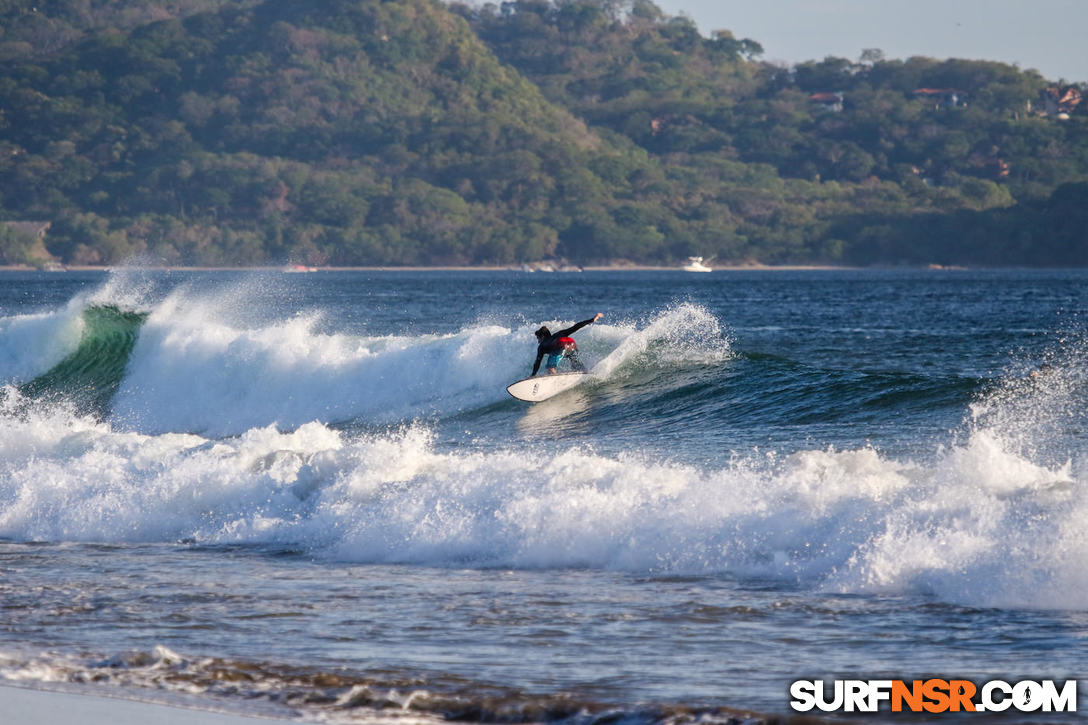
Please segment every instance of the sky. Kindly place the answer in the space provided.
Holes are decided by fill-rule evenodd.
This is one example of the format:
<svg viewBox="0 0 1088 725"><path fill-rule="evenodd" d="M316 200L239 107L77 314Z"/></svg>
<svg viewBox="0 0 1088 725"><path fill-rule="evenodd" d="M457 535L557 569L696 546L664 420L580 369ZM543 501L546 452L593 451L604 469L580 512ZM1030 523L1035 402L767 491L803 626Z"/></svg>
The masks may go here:
<svg viewBox="0 0 1088 725"><path fill-rule="evenodd" d="M750 38L764 46L763 60L791 64L832 55L857 60L864 48L880 48L889 59L921 55L944 59L949 57L1003 61L1026 69L1036 69L1051 81L1088 82L1088 0L654 0L669 15L687 14L705 36L718 29L730 29L737 38Z"/></svg>

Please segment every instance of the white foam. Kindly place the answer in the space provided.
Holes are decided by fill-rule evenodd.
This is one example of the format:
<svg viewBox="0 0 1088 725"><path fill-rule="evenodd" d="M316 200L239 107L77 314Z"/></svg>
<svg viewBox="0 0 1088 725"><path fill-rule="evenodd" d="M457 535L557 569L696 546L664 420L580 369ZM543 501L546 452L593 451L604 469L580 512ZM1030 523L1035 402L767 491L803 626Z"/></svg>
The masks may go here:
<svg viewBox="0 0 1088 725"><path fill-rule="evenodd" d="M25 382L48 370L74 351L78 345L83 331L82 302L73 302L55 311L0 318L0 384L15 384Z"/></svg>
<svg viewBox="0 0 1088 725"><path fill-rule="evenodd" d="M783 458L758 454L739 456L721 467L701 468L645 458L634 453L608 457L582 447L443 452L425 427L411 426L394 434L349 436L314 421L291 432L257 427L236 438L210 440L196 435L132 433L55 411L21 420L0 417L0 535L18 540L173 541L291 543L325 556L358 561L513 567L581 567L656 572L718 573L785 579L805 586L844 592L922 592L963 603L1077 607L1088 605L1088 585L1082 564L1088 552L1088 503L1081 494L1084 482L1071 468L1049 469L1003 451L982 431L924 464L889 460L872 449L804 451Z"/></svg>
<svg viewBox="0 0 1088 725"><path fill-rule="evenodd" d="M503 391L495 380L515 380L519 345L510 330L496 326L472 327L450 335L359 337L315 332L316 318L300 318L255 329L236 328L194 312L180 314L172 304L161 305L144 324L126 377L113 403L114 418L135 430L156 432L178 430L227 435L272 423L292 428L310 420L391 422L415 416L446 413L492 401Z"/></svg>

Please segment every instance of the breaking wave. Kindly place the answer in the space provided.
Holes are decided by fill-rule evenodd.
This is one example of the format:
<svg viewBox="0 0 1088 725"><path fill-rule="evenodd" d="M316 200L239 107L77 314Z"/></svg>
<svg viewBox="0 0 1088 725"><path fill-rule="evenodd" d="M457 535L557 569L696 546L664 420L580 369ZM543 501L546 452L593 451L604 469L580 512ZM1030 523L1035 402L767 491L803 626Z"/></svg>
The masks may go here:
<svg viewBox="0 0 1088 725"><path fill-rule="evenodd" d="M451 334L369 337L320 332L316 316L248 327L227 322L182 291L141 310L90 300L51 314L0 320L6 389L0 413L0 536L18 540L137 542L284 543L344 561L483 567L571 567L769 578L816 590L843 592L919 592L966 605L1088 606L1088 505L1082 412L1086 401L1083 356L1072 350L1056 356L1040 378L1009 371L989 392L977 394L957 440L910 459L898 460L873 448L738 452L698 465L654 457L637 448L605 454L586 444L513 441L490 449L440 445L429 417L504 403L494 383L527 374L526 342L533 326L473 325ZM599 386L624 384L689 366L712 375L734 357L718 319L697 305L680 304L639 322L594 325L578 334ZM39 403L43 394L93 387L92 405ZM346 419L379 420L395 427L361 432L330 425Z"/></svg>
<svg viewBox="0 0 1088 725"><path fill-rule="evenodd" d="M66 403L78 413L91 413L124 429L149 433L190 432L219 438L274 424L287 430L311 421L382 424L454 414L507 400L500 383L528 376L532 358L532 325L473 324L449 334L363 336L319 331L323 320L318 313L272 322L240 324L233 313L238 301L227 297L202 297L182 289L151 305L126 288L125 293L111 290L73 301L62 312L0 320L0 380L17 386L26 399ZM708 364L728 357L729 347L714 316L699 306L685 304L662 311L648 321L594 325L578 334L588 358L600 361L589 371L598 380L621 377L635 368Z"/></svg>

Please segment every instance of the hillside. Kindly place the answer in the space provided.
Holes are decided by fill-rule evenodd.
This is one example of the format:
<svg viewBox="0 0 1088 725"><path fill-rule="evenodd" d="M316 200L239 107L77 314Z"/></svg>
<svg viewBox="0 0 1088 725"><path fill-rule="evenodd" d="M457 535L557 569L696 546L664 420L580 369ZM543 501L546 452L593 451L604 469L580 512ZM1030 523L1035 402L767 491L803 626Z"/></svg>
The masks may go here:
<svg viewBox="0 0 1088 725"><path fill-rule="evenodd" d="M858 262L1088 264L1088 230L1070 223L1070 198L1088 202L1079 183L1088 180L1088 103L1076 103L1087 86L1058 86L1033 72L994 62L919 58L889 62L875 49L859 62L832 57L787 68L756 62L762 50L752 39L737 40L726 30L704 39L689 19L666 16L649 2L634 0L625 15L608 14L605 3L524 0L496 7L455 6L494 51L539 86L547 97L598 127L608 128L642 147L674 180L702 179L700 206L713 208L715 218L736 220L735 227L720 229L719 243L701 248L733 259L745 253L740 240L752 242L748 253L765 260L836 259ZM744 169L741 178L721 177L718 169ZM1051 224L1042 210L1052 209L1064 218Z"/></svg>
<svg viewBox="0 0 1088 725"><path fill-rule="evenodd" d="M759 62L759 43L722 33L704 39L687 19L668 17L647 0L619 3L602 0L529 0L479 8L424 0L250 0L106 1L52 0L30 14L12 4L0 8L0 220L50 220L47 250L65 262L115 263L136 253L168 264L507 264L557 256L584 263L623 259L659 263L698 253L732 261L888 263L1085 264L1088 247L1079 210L1088 206L1088 116L1079 105L1060 118L1044 106L1049 83L1036 74L996 63L919 59L857 63L835 58L785 69ZM0 227L0 262L40 261L40 248Z"/></svg>
<svg viewBox="0 0 1088 725"><path fill-rule="evenodd" d="M462 21L437 4L421 0L300 3L274 0L246 8L228 8L142 25L130 31L99 31L53 55L6 62L1 83L4 216L53 219L49 249L68 261L111 262L141 251L171 263L238 264L291 258L310 263L459 263L548 256L559 242L555 228L543 222L551 215L595 215L618 199L588 168L599 159L623 157L567 112L548 103L533 85L494 58Z"/></svg>

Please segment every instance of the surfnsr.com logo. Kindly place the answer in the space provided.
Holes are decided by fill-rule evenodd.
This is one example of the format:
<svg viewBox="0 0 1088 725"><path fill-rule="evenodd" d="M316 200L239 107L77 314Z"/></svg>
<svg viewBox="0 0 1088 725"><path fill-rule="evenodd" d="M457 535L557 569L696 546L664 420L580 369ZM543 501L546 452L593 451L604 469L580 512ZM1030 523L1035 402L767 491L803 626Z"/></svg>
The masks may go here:
<svg viewBox="0 0 1088 725"><path fill-rule="evenodd" d="M873 713L889 708L891 712L935 713L954 712L1002 712L1010 709L1022 712L1077 712L1077 680L1067 680L1059 684L1053 680L1007 682L995 679L979 686L968 680L929 679L908 681L898 680L835 680L829 688L820 680L797 680L790 686L791 706L797 712L808 712L812 710Z"/></svg>

